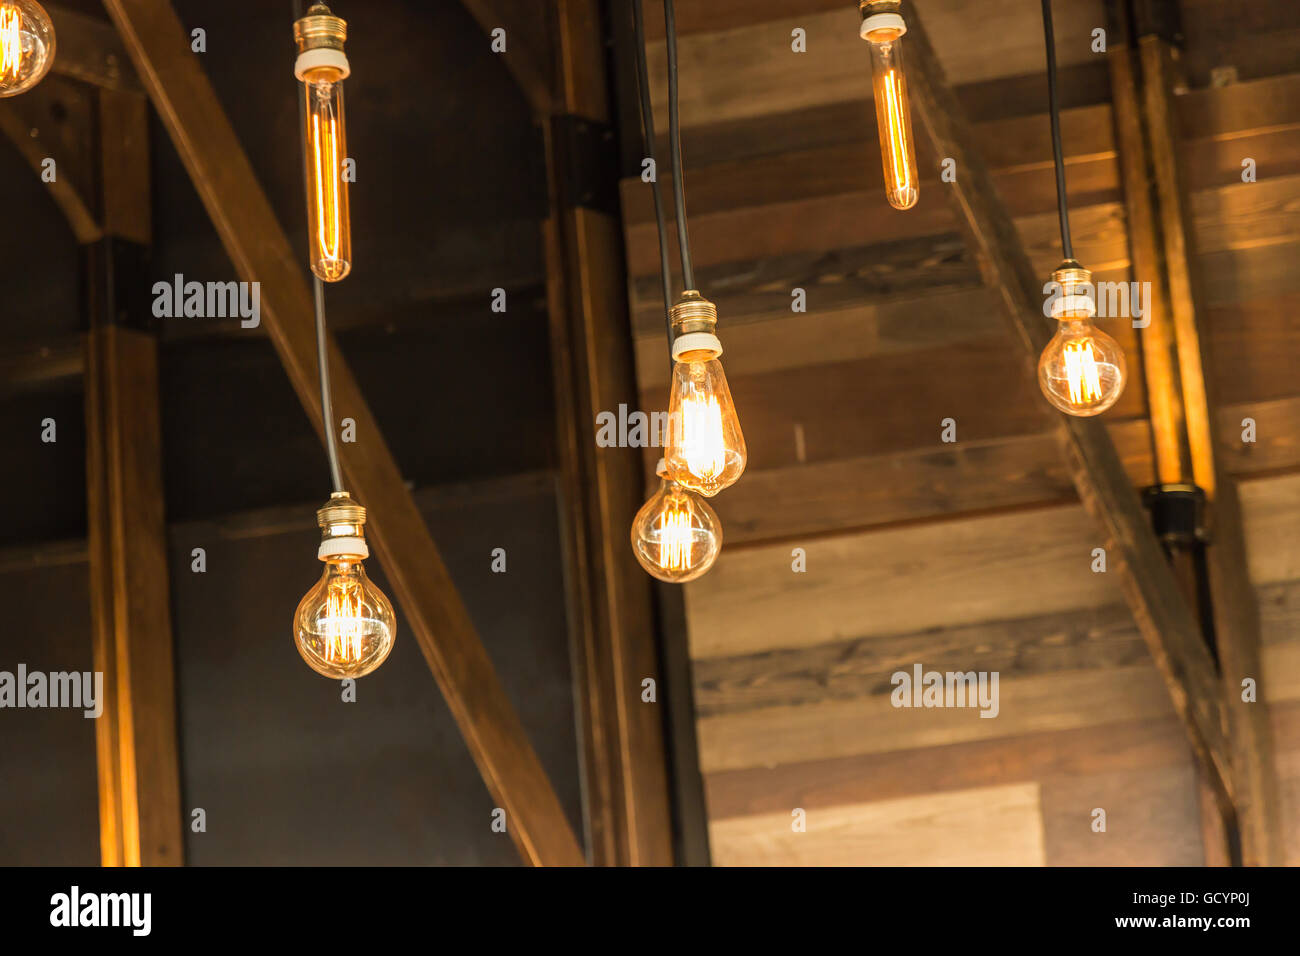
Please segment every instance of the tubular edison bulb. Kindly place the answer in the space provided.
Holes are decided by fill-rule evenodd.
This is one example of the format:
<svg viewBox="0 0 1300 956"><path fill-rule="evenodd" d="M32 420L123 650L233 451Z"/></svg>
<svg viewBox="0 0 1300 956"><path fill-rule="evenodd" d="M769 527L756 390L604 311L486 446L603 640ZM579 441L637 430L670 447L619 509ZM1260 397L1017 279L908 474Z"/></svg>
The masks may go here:
<svg viewBox="0 0 1300 956"><path fill-rule="evenodd" d="M343 81L351 72L343 47L347 33L346 22L333 15L324 3L315 3L293 27L299 51L294 74L302 81L305 99L304 133L311 269L318 277L327 282L336 282L348 276L352 263L348 185L344 170L347 153L343 95Z"/></svg>
<svg viewBox="0 0 1300 956"><path fill-rule="evenodd" d="M743 472L746 462L746 446L722 366L718 359L723 350L715 333L717 308L694 291L687 291L671 311L674 334L673 351L674 362L669 405L669 428L665 451L666 472L674 480L689 489L711 497L735 482Z"/></svg>
<svg viewBox="0 0 1300 956"><path fill-rule="evenodd" d="M633 549L639 563L653 577L669 583L684 583L699 577L710 569L722 548L722 529L716 514L706 502L667 476L665 461L661 459L656 472L662 477L659 489L638 512L632 524L631 539Z"/></svg>
<svg viewBox="0 0 1300 956"><path fill-rule="evenodd" d="M325 572L315 587L304 596L295 613L294 637L297 648L308 665L319 674L336 679L361 677L380 667L392 649L396 631L393 608L383 593L367 578L362 561L370 554L364 538L365 509L355 503L346 492L336 492L318 514L318 522L324 531L318 555L325 564Z"/></svg>
<svg viewBox="0 0 1300 956"><path fill-rule="evenodd" d="M898 0L861 0L860 8L863 15L861 36L870 43L875 104L887 199L894 208L905 210L915 205L919 196L917 168L906 79L902 57L902 38L908 29L899 12Z"/></svg>
<svg viewBox="0 0 1300 956"><path fill-rule="evenodd" d="M1126 364L1123 350L1115 340L1095 327L1092 322L1095 311L1090 272L1071 259L1053 274L1061 295L1052 304L1052 313L1059 323L1058 330L1041 355L1038 368L1040 386L1044 394L1053 405L1067 414L1082 417L1098 415L1113 406L1123 392L1126 379Z"/></svg>
<svg viewBox="0 0 1300 956"><path fill-rule="evenodd" d="M32 88L45 76L53 63L55 51L55 36L52 24L46 11L34 0L1 0L0 5L0 97L13 96Z"/></svg>

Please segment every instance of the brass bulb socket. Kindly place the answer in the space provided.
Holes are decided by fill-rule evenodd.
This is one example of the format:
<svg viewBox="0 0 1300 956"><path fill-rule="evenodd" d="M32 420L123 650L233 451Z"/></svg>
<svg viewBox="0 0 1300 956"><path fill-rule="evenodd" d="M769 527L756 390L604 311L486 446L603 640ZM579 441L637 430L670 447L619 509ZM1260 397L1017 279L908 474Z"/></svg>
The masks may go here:
<svg viewBox="0 0 1300 956"><path fill-rule="evenodd" d="M1075 260L1071 259L1063 262L1053 274L1054 281L1061 286L1062 296L1083 295L1091 295L1092 273Z"/></svg>
<svg viewBox="0 0 1300 956"><path fill-rule="evenodd" d="M860 15L865 19L871 16L883 13L901 13L901 0L859 0Z"/></svg>
<svg viewBox="0 0 1300 956"><path fill-rule="evenodd" d="M718 313L716 305L703 297L698 291L688 289L670 310L670 321L675 337L690 333L700 332L713 333L717 325Z"/></svg>
<svg viewBox="0 0 1300 956"><path fill-rule="evenodd" d="M321 528L323 540L341 537L363 537L366 518L366 509L360 505L346 492L335 492L324 506L317 511L318 524Z"/></svg>
<svg viewBox="0 0 1300 956"><path fill-rule="evenodd" d="M347 22L334 15L325 3L315 3L307 12L305 16L294 23L294 36L299 54L318 49L333 49L342 51L347 37Z"/></svg>

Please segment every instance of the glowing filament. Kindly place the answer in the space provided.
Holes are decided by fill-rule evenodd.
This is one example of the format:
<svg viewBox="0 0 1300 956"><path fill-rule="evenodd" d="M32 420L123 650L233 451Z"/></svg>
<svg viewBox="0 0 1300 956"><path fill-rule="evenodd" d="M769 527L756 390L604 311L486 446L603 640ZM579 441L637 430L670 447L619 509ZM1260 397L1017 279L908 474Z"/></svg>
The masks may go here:
<svg viewBox="0 0 1300 956"><path fill-rule="evenodd" d="M670 508L663 513L660 527L658 564L662 569L675 572L688 570L692 567L693 533L690 512L675 508Z"/></svg>
<svg viewBox="0 0 1300 956"><path fill-rule="evenodd" d="M21 69L23 56L20 12L16 9L8 7L0 7L0 79L17 77Z"/></svg>
<svg viewBox="0 0 1300 956"><path fill-rule="evenodd" d="M698 479L707 481L721 474L726 465L726 446L724 436L722 409L716 396L710 395L687 397L682 404L682 451L688 471Z"/></svg>
<svg viewBox="0 0 1300 956"><path fill-rule="evenodd" d="M891 69L884 77L886 109L888 129L888 155L893 174L895 191L903 191L911 188L910 163L909 155L910 143L905 121L906 113L897 72Z"/></svg>
<svg viewBox="0 0 1300 956"><path fill-rule="evenodd" d="M1097 359L1090 340L1066 342L1063 353L1071 403L1080 406L1089 405L1100 401L1102 393Z"/></svg>
<svg viewBox="0 0 1300 956"><path fill-rule="evenodd" d="M362 656L363 618L362 589L352 584L334 585L330 587L327 602L326 616L322 622L322 629L325 640L324 657L329 662L357 662Z"/></svg>
<svg viewBox="0 0 1300 956"><path fill-rule="evenodd" d="M319 115L312 114L312 144L316 175L315 199L318 225L317 238L321 260L332 262L338 260L341 241L339 186L338 179L341 167L338 142L337 120L331 115L328 120L328 126L323 132Z"/></svg>

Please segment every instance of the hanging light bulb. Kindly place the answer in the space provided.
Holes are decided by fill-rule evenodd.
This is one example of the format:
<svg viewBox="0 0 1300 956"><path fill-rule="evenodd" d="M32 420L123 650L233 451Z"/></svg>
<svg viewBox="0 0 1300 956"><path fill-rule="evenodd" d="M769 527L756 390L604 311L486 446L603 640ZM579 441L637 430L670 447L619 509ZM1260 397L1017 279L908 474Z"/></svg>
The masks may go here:
<svg viewBox="0 0 1300 956"><path fill-rule="evenodd" d="M870 44L875 104L887 200L895 209L906 210L915 205L919 196L917 165L911 124L910 105L902 55L902 39L908 28L899 12L900 0L860 0L860 10L863 17L860 34Z"/></svg>
<svg viewBox="0 0 1300 956"><path fill-rule="evenodd" d="M332 14L325 3L315 3L293 27L299 54L295 66L295 75L303 84L305 100L304 133L311 269L318 277L327 282L336 282L347 276L351 269L352 257L348 187L344 172L347 150L342 81L351 74L344 48L347 32L346 22Z"/></svg>
<svg viewBox="0 0 1300 956"><path fill-rule="evenodd" d="M1112 407L1123 392L1126 379L1126 364L1123 350L1113 338L1098 329L1092 322L1096 312L1090 272L1074 260L1068 260L1052 275L1060 292L1052 302L1052 315L1059 323L1058 330L1041 355L1038 367L1040 387L1049 401L1064 413L1080 417L1093 417Z"/></svg>
<svg viewBox="0 0 1300 956"><path fill-rule="evenodd" d="M712 567L722 547L722 529L716 513L705 501L667 476L666 462L661 458L655 473L661 477L660 488L639 510L632 523L631 542L637 560L650 575L668 583L683 583L700 577Z"/></svg>
<svg viewBox="0 0 1300 956"><path fill-rule="evenodd" d="M0 4L0 97L8 97L22 93L39 83L49 70L54 60L55 50L55 34L50 18L41 5L33 0L3 0Z"/></svg>
<svg viewBox="0 0 1300 956"><path fill-rule="evenodd" d="M392 648L396 631L395 614L386 596L367 578L362 561L370 555L364 536L365 510L345 492L335 492L317 515L323 538L317 556L326 564L322 579L304 597L296 610L294 633L296 646L307 664L320 674L333 679L356 678L369 674L384 662Z"/></svg>
<svg viewBox="0 0 1300 956"><path fill-rule="evenodd" d="M710 498L739 479L746 465L746 446L724 372L718 358L723 351L716 333L717 307L694 290L685 292L671 310L673 371L670 389L668 436L665 449L665 460L668 476L687 488Z"/></svg>

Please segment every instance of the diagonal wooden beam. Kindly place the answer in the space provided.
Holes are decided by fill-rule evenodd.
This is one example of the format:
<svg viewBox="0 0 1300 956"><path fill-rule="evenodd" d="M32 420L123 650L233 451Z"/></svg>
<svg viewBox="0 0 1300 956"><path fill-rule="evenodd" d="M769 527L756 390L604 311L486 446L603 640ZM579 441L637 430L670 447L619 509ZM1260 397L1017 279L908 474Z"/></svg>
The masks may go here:
<svg viewBox="0 0 1300 956"><path fill-rule="evenodd" d="M530 0L460 0L487 34L499 28L506 31L506 50L501 54L508 69L524 93L537 116L543 118L552 112L558 101L555 82L553 28L551 5Z"/></svg>
<svg viewBox="0 0 1300 956"><path fill-rule="evenodd" d="M103 237L93 186L95 151L92 133L96 91L58 76L47 76L39 85L19 96L0 100L0 133L10 140L39 178L44 174L46 160L54 160L54 181L40 181L64 216L78 243L85 245Z"/></svg>
<svg viewBox="0 0 1300 956"><path fill-rule="evenodd" d="M55 30L57 49L55 59L51 67L52 72L95 86L115 90L142 93L142 88L119 37L111 25L102 19L73 11L56 4L44 3Z"/></svg>
<svg viewBox="0 0 1300 956"><path fill-rule="evenodd" d="M327 345L338 415L353 418L362 441L342 445L342 463L348 487L368 508L374 542L406 621L442 691L494 800L506 813L507 829L524 859L531 864L581 865L585 859L562 807L505 692L448 571L355 380L331 337ZM106 0L106 7L241 279L260 283L264 324L298 395L319 433L324 434L316 371L313 307L301 262L270 207L228 119L190 47L188 36L168 0ZM292 596L286 595L286 622L291 614ZM286 84L293 80L286 62Z"/></svg>
<svg viewBox="0 0 1300 956"><path fill-rule="evenodd" d="M1186 726L1194 750L1203 765L1221 803L1231 805L1232 785L1228 743L1223 727L1219 679L1195 619L1181 593L1104 425L1095 419L1078 419L1062 415L1057 430L1070 473L1083 505L1106 534L1111 571L1118 574L1124 595L1168 688L1175 709ZM911 87L919 123L933 143L938 156L956 160L957 178L949 187L964 229L1024 351L1028 374L1053 332L1043 312L1045 277L1035 273L1010 216L997 198L995 186L913 3L906 3L904 13L909 24L908 43L912 66Z"/></svg>

